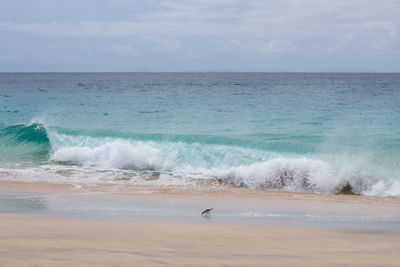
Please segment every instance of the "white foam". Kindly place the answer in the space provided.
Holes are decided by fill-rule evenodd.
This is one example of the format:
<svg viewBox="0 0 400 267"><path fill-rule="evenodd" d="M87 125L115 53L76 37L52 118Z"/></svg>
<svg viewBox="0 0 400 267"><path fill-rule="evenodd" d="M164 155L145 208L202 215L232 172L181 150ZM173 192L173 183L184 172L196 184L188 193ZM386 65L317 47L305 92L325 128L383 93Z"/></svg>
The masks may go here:
<svg viewBox="0 0 400 267"><path fill-rule="evenodd" d="M386 183L383 181L378 181L370 187L370 189L362 192L363 195L374 196L400 196L400 183L396 181L394 181L391 183Z"/></svg>
<svg viewBox="0 0 400 267"><path fill-rule="evenodd" d="M87 166L94 166L100 169L115 169L139 171L153 171L170 174L168 179L158 181L159 183L174 184L174 176L202 179L216 178L225 183L247 187L253 189L278 190L297 192L330 193L336 193L347 184L351 185L353 192L374 196L400 196L400 184L378 172L373 173L362 167L368 165L361 159L346 161L343 157L338 160L333 160L322 156L320 159L301 157L272 157L271 153L263 155L251 150L238 150L233 147L227 147L219 145L210 145L167 142L140 142L129 140L102 138L59 136L53 136L52 146L54 150L50 159L54 161L67 162ZM245 160L242 165L238 165L239 159L250 153L250 160L265 158L263 160L250 164Z"/></svg>
<svg viewBox="0 0 400 267"><path fill-rule="evenodd" d="M154 171L161 174L156 182L160 184L171 185L177 183L189 183L193 179L219 179L225 183L256 189L280 190L296 192L337 193L345 184L350 184L354 192L374 196L400 196L400 182L396 182L399 177L398 172L380 170L369 158L364 158L359 155L312 155L312 158L300 157L293 155L282 155L260 150L227 145L160 141L152 141L142 142L129 139L117 139L110 137L92 137L92 136L60 134L56 131L47 130L52 149L50 161L78 164L72 167L72 174L65 176L58 173L68 169L68 165L50 163L56 170L43 169L24 171L15 171L18 176L33 180L45 178L51 180L65 180L86 183L90 182L111 183L140 183L144 181L149 182L142 174L148 171ZM128 172L128 177L133 171L138 173L134 178L120 181L120 176L126 175L119 172ZM191 178L178 181L177 176ZM43 120L38 120L43 124Z"/></svg>
<svg viewBox="0 0 400 267"><path fill-rule="evenodd" d="M239 186L243 186L255 189L274 189L297 192L318 192L323 193L332 191L334 186L334 181L332 173L332 166L322 161L304 158L293 159L285 158L277 158L262 162L255 163L248 166L243 166L235 167L220 171L215 171L215 175L220 178L224 182Z"/></svg>
<svg viewBox="0 0 400 267"><path fill-rule="evenodd" d="M153 169L158 169L161 163L161 153L159 150L152 147L141 142L132 143L124 140L117 140L93 148L88 146L82 146L62 147L56 150L51 156L51 160L56 161L87 165L100 166L107 168L146 170Z"/></svg>

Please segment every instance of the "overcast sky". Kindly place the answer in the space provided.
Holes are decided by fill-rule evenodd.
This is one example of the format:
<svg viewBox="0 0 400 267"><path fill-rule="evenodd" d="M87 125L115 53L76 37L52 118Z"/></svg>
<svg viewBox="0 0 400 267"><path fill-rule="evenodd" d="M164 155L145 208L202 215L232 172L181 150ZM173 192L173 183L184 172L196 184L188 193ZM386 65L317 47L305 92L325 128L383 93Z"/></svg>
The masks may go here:
<svg viewBox="0 0 400 267"><path fill-rule="evenodd" d="M170 0L164 1L150 0L0 0L0 71L363 71L400 72L400 0L273 0L255 1L231 0Z"/></svg>

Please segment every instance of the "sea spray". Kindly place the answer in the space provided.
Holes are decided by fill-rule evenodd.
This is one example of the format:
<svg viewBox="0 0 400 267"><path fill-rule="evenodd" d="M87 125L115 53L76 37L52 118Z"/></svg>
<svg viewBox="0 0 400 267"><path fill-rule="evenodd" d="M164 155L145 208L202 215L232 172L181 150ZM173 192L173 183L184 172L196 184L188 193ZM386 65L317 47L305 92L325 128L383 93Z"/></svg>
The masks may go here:
<svg viewBox="0 0 400 267"><path fill-rule="evenodd" d="M66 162L78 164L101 166L105 168L132 169L137 170L155 170L160 168L161 160L161 152L154 148L141 142L137 142L133 144L127 141L117 140L94 148L88 147L73 146L71 147L64 147L57 150L51 155L51 161Z"/></svg>
<svg viewBox="0 0 400 267"><path fill-rule="evenodd" d="M146 180L146 172L153 172L167 174L170 178L162 180L168 184L176 177L185 177L189 179L216 179L223 183L252 189L273 190L280 190L293 192L328 193L334 194L343 192L357 194L384 196L395 196L400 195L400 184L392 178L375 172L375 175L367 169L368 161L359 158L357 163L344 164L346 156L340 160L329 161L329 157L320 155L321 159L317 159L292 155L281 155L277 153L236 146L231 146L216 144L203 144L195 142L155 141L138 141L131 138L106 137L102 135L89 136L75 135L57 132L50 127L35 123L25 125L3 126L3 140L13 140L14 149L24 148L25 158L37 157L37 150L46 146L45 152L48 156L42 159L42 165L51 164L59 169L56 173L69 173L68 179L85 176L89 178L81 181L113 182L114 174L109 177L98 174L108 170L113 172L120 170L124 172L132 171ZM30 179L30 171L22 172L25 179ZM70 171L62 171L67 166L76 166ZM59 176L52 175L61 181L65 175ZM96 180L96 175L102 178ZM31 173L38 173L39 169ZM85 169L90 171L81 172Z"/></svg>
<svg viewBox="0 0 400 267"><path fill-rule="evenodd" d="M217 180L224 184L263 190L281 190L297 192L332 193L347 193L386 196L400 196L400 166L400 74L370 74L234 73L126 73L14 74L0 74L0 168L13 179L84 183L157 183L161 185L185 184L197 179Z"/></svg>
<svg viewBox="0 0 400 267"><path fill-rule="evenodd" d="M331 192L335 182L332 176L332 166L321 161L304 158L295 159L281 158L276 158L265 162L259 162L246 166L233 167L225 171L217 171L216 174L223 182L233 184L237 186L243 186L254 189L259 189L282 190L296 192L317 192L322 193Z"/></svg>
<svg viewBox="0 0 400 267"><path fill-rule="evenodd" d="M331 162L322 160L303 157L298 157L294 155L283 157L279 154L256 150L215 144L207 145L197 143L173 142L147 142L119 139L112 141L108 138L93 138L77 136L75 142L72 136L55 135L64 141L58 141L58 147L51 156L52 161L112 169L120 169L138 171L153 171L191 178L216 179L224 183L253 189L280 190L295 192L330 193L341 193L346 186L350 187L349 192L355 194L378 195L397 195L396 183L390 178L376 172L375 176L368 172L366 166L369 162L359 159L358 164L352 163L344 164L345 159ZM68 145L70 141L74 146ZM81 146L75 145L81 142ZM240 164L247 161L247 164Z"/></svg>

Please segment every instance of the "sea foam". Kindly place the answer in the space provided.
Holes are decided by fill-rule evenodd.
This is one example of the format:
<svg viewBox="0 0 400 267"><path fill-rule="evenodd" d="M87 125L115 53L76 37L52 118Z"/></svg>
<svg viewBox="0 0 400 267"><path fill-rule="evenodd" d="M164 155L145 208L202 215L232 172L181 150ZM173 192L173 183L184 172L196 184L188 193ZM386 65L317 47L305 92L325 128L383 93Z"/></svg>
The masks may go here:
<svg viewBox="0 0 400 267"><path fill-rule="evenodd" d="M135 145L127 141L117 140L112 142L92 148L87 146L80 147L82 146L63 147L55 151L51 156L51 161L68 162L79 164L101 166L111 168L126 169L153 170L159 168L161 161L161 152L158 150L138 141Z"/></svg>
<svg viewBox="0 0 400 267"><path fill-rule="evenodd" d="M330 192L334 186L334 180L332 176L333 171L331 166L323 161L304 158L293 159L285 158L276 158L263 162L259 162L246 166L233 167L227 170L221 171L216 171L216 174L223 182L233 184L237 186L243 186L254 189L260 189L281 190L297 192L316 192L323 193Z"/></svg>
<svg viewBox="0 0 400 267"><path fill-rule="evenodd" d="M102 172L119 170L124 171L140 172L156 172L160 174L166 174L169 178L158 181L168 185L174 183L174 177L187 177L189 182L194 179L216 179L223 183L252 189L277 190L296 192L307 192L327 194L334 193L350 193L374 196L400 196L400 183L396 181L396 173L391 170L387 172L381 172L373 166L370 160L354 155L350 156L335 154L334 158L330 158L323 155L314 154L308 157L293 154L287 155L249 148L241 146L165 140L159 141L152 140L146 141L139 141L132 138L121 138L60 133L56 130L50 129L45 124L33 123L28 125L18 125L10 127L3 127L3 136L8 143L13 142L15 149L25 148L20 152L27 156L37 154L37 150L45 145L42 158L48 153L48 160L60 168L61 172L63 167L76 165L68 179L74 177L75 181L108 182L114 182L114 176L98 175ZM23 177L29 179L31 171L21 173ZM58 175L56 179L63 179L63 175ZM36 149L27 150L31 146ZM90 175L90 179L82 178ZM83 169L90 168L88 172ZM37 177L46 176L41 174Z"/></svg>

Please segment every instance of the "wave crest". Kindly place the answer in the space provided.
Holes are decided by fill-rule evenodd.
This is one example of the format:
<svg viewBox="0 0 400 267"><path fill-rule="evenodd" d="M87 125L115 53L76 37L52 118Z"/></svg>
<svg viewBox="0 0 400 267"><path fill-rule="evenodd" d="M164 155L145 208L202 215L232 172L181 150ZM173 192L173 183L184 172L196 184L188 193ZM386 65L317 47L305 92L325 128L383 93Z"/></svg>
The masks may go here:
<svg viewBox="0 0 400 267"><path fill-rule="evenodd" d="M128 169L145 170L153 170L159 168L161 161L161 153L159 150L140 142L133 144L129 142L121 140L117 140L97 147L77 146L60 148L51 155L51 160L61 162L80 164L100 166L108 168Z"/></svg>
<svg viewBox="0 0 400 267"><path fill-rule="evenodd" d="M0 125L0 158L18 162L23 161L42 161L48 159L51 148L51 146L47 131L44 125L38 123L26 124L19 124L8 126Z"/></svg>
<svg viewBox="0 0 400 267"><path fill-rule="evenodd" d="M217 179L223 183L253 189L278 190L296 192L358 194L377 196L400 196L399 173L397 169L378 168L379 164L374 165L373 160L339 154L331 156L314 154L312 158L294 158L294 154L285 156L262 149L253 149L237 145L222 145L217 142L206 143L199 143L194 140L179 141L159 138L148 140L138 140L133 137L85 135L61 131L53 128L48 128L42 123L34 122L27 125L21 124L9 126L0 125L0 160L7 162L23 162L43 164L47 164L49 159L55 163L69 163L86 166L94 166L94 172L109 169L117 169L133 171L150 171L194 179L198 178Z"/></svg>
<svg viewBox="0 0 400 267"><path fill-rule="evenodd" d="M0 136L3 138L7 138L9 142L13 142L15 144L26 143L49 144L49 140L46 129L43 124L37 123L33 123L28 125L22 124L18 124L6 127L0 127Z"/></svg>
<svg viewBox="0 0 400 267"><path fill-rule="evenodd" d="M254 189L258 189L281 190L297 192L318 192L322 193L330 191L332 174L331 166L321 161L304 158L296 159L276 158L264 162L260 162L245 166L234 167L224 171L217 171L216 175L222 182L238 186L242 186Z"/></svg>

